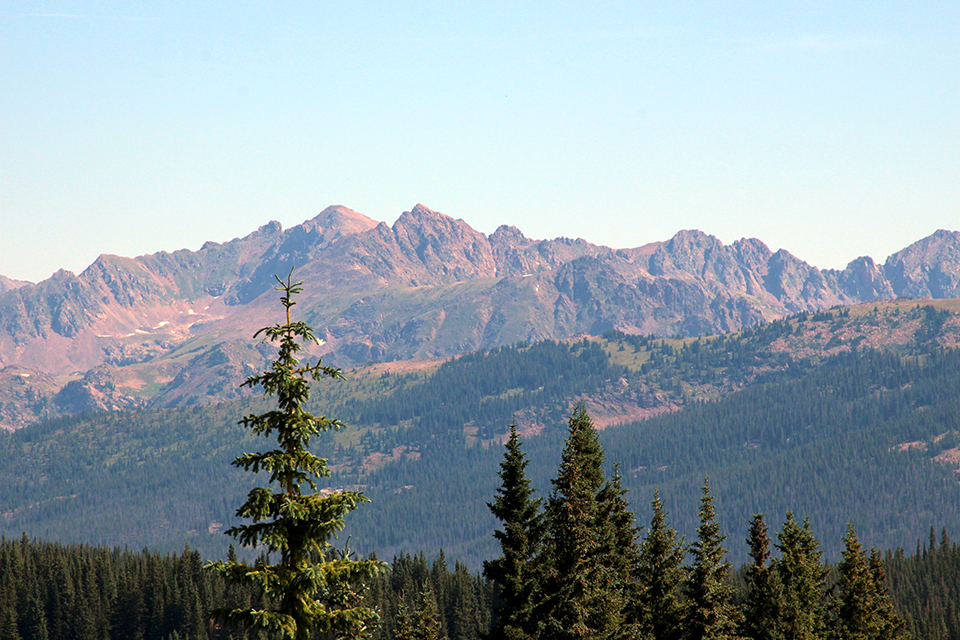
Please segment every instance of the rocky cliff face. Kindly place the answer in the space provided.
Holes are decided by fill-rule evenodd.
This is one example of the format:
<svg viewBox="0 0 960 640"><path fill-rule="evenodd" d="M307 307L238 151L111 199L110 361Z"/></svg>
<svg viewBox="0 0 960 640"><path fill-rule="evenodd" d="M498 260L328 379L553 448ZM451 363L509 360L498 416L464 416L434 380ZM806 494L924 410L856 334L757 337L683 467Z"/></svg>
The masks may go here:
<svg viewBox="0 0 960 640"><path fill-rule="evenodd" d="M892 297L960 297L960 232L940 231L890 256L881 267L868 256L855 259L843 270L819 270L783 250L774 252L757 239L743 239L728 245L698 230L681 231L669 240L637 248L612 250L580 239L531 240L515 227L502 226L488 237L461 221L418 205L389 226L341 206L329 207L316 217L286 231L273 221L247 236L221 244L209 242L198 251L165 252L132 258L103 255L79 276L63 271L36 285L0 279L0 367L15 372L0 378L0 392L31 399L35 416L81 410L216 399L232 395L242 378L270 356L269 350L254 350L249 337L257 328L278 321L274 274L294 273L307 284L297 310L325 340L317 353L340 365L376 360L445 356L481 348L616 329L640 334L706 334L736 330L795 312Z"/></svg>

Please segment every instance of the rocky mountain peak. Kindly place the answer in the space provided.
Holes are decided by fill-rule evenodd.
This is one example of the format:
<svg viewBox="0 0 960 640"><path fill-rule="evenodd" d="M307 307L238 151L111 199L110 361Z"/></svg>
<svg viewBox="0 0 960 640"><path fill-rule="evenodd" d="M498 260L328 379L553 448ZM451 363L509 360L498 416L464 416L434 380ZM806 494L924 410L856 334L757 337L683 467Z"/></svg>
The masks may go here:
<svg viewBox="0 0 960 640"><path fill-rule="evenodd" d="M773 253L765 243L755 238L743 238L734 242L731 246L735 251L738 256L740 262L749 268L763 270L766 266L773 254Z"/></svg>
<svg viewBox="0 0 960 640"><path fill-rule="evenodd" d="M707 264L715 254L723 249L724 245L715 237L698 230L681 230L654 252L650 259L648 270L652 275L702 274Z"/></svg>
<svg viewBox="0 0 960 640"><path fill-rule="evenodd" d="M316 233L324 237L327 241L346 236L367 231L377 226L378 222L360 213L341 205L334 205L324 209L314 218L305 222L301 226L309 233Z"/></svg>
<svg viewBox="0 0 960 640"><path fill-rule="evenodd" d="M500 245L527 245L532 241L525 237L519 228L511 225L500 225L489 237L491 244L495 246Z"/></svg>
<svg viewBox="0 0 960 640"><path fill-rule="evenodd" d="M862 256L850 262L844 270L839 272L825 269L824 276L830 278L835 278L838 286L844 294L854 300L867 301L897 297L882 268L873 259L867 256Z"/></svg>
<svg viewBox="0 0 960 640"><path fill-rule="evenodd" d="M960 297L960 232L940 229L930 236L926 237L891 255L886 261L883 268L885 275L898 295L912 297L935 297L939 298Z"/></svg>
<svg viewBox="0 0 960 640"><path fill-rule="evenodd" d="M124 405L124 394L139 398L144 380L174 379L153 397L216 398L236 386L211 378L243 379L241 364L259 356L235 353L218 345L244 343L256 328L272 323L276 309L275 274L285 275L293 267L308 286L298 308L326 340L317 353L342 366L364 361L448 356L476 349L616 329L640 334L705 334L736 330L797 311L812 311L835 305L898 296L960 297L960 233L942 230L889 257L882 267L866 256L853 261L842 271L817 269L782 249L774 253L762 241L748 237L728 245L700 230L682 230L668 240L617 251L579 239L532 240L514 226L502 225L487 237L465 222L418 204L389 226L341 205L328 207L313 218L286 230L273 221L242 238L204 244L200 251L180 250L130 258L103 254L79 276L62 270L35 286L0 278L0 368L15 365L58 376L107 365L45 406L66 411ZM30 379L11 374L0 388ZM197 351L188 362L180 356Z"/></svg>
<svg viewBox="0 0 960 640"><path fill-rule="evenodd" d="M408 259L415 260L425 267L435 282L453 282L475 277L493 277L497 270L489 239L460 219L456 219L418 204L410 211L404 212L392 227L393 236L400 250Z"/></svg>
<svg viewBox="0 0 960 640"><path fill-rule="evenodd" d="M261 226L255 231L247 236L247 238L252 238L266 236L275 236L280 234L284 231L282 225L279 221L271 220L271 221Z"/></svg>

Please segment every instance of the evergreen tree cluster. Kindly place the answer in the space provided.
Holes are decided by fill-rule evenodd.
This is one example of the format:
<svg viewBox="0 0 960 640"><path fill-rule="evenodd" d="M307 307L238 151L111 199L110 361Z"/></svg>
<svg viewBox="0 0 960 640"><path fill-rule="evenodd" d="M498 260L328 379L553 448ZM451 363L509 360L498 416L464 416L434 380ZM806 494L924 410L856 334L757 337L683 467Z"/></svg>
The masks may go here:
<svg viewBox="0 0 960 640"><path fill-rule="evenodd" d="M380 624L370 632L369 639L374 640L473 640L483 637L490 627L493 592L492 582L472 572L460 562L455 562L452 572L442 551L431 564L422 552L415 555L401 553L394 557L390 570L368 582L365 603L380 610Z"/></svg>
<svg viewBox="0 0 960 640"><path fill-rule="evenodd" d="M638 534L616 467L611 479L604 479L604 453L589 417L581 405L569 419L569 432L551 493L542 507L525 474L527 463L516 428L512 426L500 470L501 485L489 508L502 525L494 534L501 547L501 557L485 563L484 574L497 585L492 638L687 640L747 639L760 640L868 639L907 640L904 621L894 613L883 562L877 551L864 551L851 524L845 536L843 558L828 585L829 567L822 562L820 544L806 519L801 525L789 511L775 545L778 557L772 558L770 534L761 514L752 518L748 541L752 562L743 570L739 592L708 482L703 485L696 538L688 545L667 523L664 503L655 491L650 525L644 535Z"/></svg>
<svg viewBox="0 0 960 640"><path fill-rule="evenodd" d="M945 530L941 530L940 541L931 527L928 543L922 544L918 540L915 554L907 557L902 547L887 553L884 562L891 590L899 612L905 620L907 630L914 638L928 640L960 640L960 546L950 540Z"/></svg>
<svg viewBox="0 0 960 640"><path fill-rule="evenodd" d="M243 605L259 611L269 606L253 585L230 583L215 572L204 570L199 552L188 549L176 555L32 541L24 536L19 540L0 539L0 640L244 640L264 637L255 633L216 623L209 610ZM396 555L391 568L369 579L363 601L365 605L380 612L379 620L369 627L364 637L374 640L412 639L477 640L490 626L493 584L457 561L451 571L442 554L430 564L423 553ZM318 632L310 638L327 637Z"/></svg>
<svg viewBox="0 0 960 640"><path fill-rule="evenodd" d="M253 634L215 625L207 614L208 609L241 602L262 606L252 588L230 584L211 572L203 571L200 553L191 549L171 555L22 539L0 539L0 638L6 640L137 639L150 640L254 638ZM431 562L423 553L401 553L393 558L392 568L370 579L363 601L380 612L380 621L369 630L371 640L434 637L456 640L529 636L503 634L501 620L509 613L501 585L470 571L457 561L452 571L442 554ZM900 548L881 556L860 550L874 575L881 560L895 608L913 639L960 640L960 548L944 532L909 555ZM640 541L641 559L634 581L650 587L632 593L634 608L649 611L643 637L681 639L685 630L675 625L687 605L682 584L689 570L683 563L686 545L668 525L662 503ZM733 574L734 600L744 617L743 638L827 637L825 625L813 636L790 635L779 624L767 624L797 596L783 597L783 569L771 553L787 555L784 531L771 541L762 517L752 520L750 539L754 559ZM827 583L835 584L839 566L811 563L813 577L828 569ZM830 620L829 587L819 609L824 625ZM405 609L412 633L403 636L401 613ZM793 617L785 617L797 629L806 628ZM808 525L793 520L793 527L802 530Z"/></svg>
<svg viewBox="0 0 960 640"><path fill-rule="evenodd" d="M263 604L248 590L229 585L220 577L203 569L199 552L188 549L179 554L164 555L81 545L64 545L32 541L25 536L18 540L0 539L0 639L9 640L192 640L253 638L244 633L219 629L206 613L211 608L239 602L255 607Z"/></svg>

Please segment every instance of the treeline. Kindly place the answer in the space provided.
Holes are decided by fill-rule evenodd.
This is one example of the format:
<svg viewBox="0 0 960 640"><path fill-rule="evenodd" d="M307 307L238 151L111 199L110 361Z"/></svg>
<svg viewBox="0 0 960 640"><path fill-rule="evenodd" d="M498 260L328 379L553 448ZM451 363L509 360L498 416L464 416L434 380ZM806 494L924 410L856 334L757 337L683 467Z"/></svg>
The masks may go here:
<svg viewBox="0 0 960 640"><path fill-rule="evenodd" d="M494 583L472 572L460 562L455 562L452 572L443 553L430 563L421 551L415 555L401 553L394 557L389 570L370 583L364 596L365 602L377 608L380 613L380 620L370 634L370 640L412 640L416 638L446 638L450 640L477 640L487 634L491 626L494 597Z"/></svg>
<svg viewBox="0 0 960 640"><path fill-rule="evenodd" d="M817 526L826 538L825 551L836 559L847 519L854 519L874 544L890 548L925 535L924 526L953 527L960 503L953 470L931 461L934 456L955 445L960 398L952 391L960 387L960 353L953 351L917 358L905 358L876 350L837 355L814 372L798 379L754 386L716 402L697 404L677 413L603 431L602 441L624 468L624 485L636 494L648 494L658 485L667 501L677 505L677 526L689 531L697 521L696 511L683 497L695 494L705 473L717 479L714 489L723 499L723 515L726 522L746 523L754 512L783 513L790 509L815 515ZM733 553L738 563L746 559L739 549ZM637 516L650 514L641 504Z"/></svg>
<svg viewBox="0 0 960 640"><path fill-rule="evenodd" d="M939 541L931 527L928 544L922 544L918 539L915 554L907 558L902 548L886 553L885 564L891 591L900 613L906 621L906 628L915 640L960 640L960 546L950 540L944 528Z"/></svg>
<svg viewBox="0 0 960 640"><path fill-rule="evenodd" d="M921 358L906 358L873 350L836 356L803 378L759 385L714 402L696 403L680 412L620 426L608 427L598 435L612 462L620 462L623 486L633 496L650 496L657 487L679 531L692 532L698 525L697 505L689 497L699 494L704 474L713 478L712 489L718 500L718 512L729 534L744 537L751 515L760 512L784 515L789 509L812 516L826 556L835 561L843 550L842 538L848 519L857 522L859 535L879 548L892 548L925 535L928 526L954 528L960 508L960 492L953 469L932 461L932 457L955 445L960 399L952 390L960 388L960 352L951 351ZM475 569L496 551L486 533L493 525L483 505L496 488L497 452L477 447L467 449L451 446L426 450L417 460L407 459L369 473L362 481L374 502L353 516L348 526L355 540L391 554L401 549L422 549L433 555L441 548ZM525 440L531 484L541 492L549 492L564 441L559 428ZM648 500L630 505L640 521L648 521L651 514ZM740 565L749 559L744 544L731 547L730 559ZM379 522L396 522L397 527L377 527Z"/></svg>
<svg viewBox="0 0 960 640"><path fill-rule="evenodd" d="M262 607L265 603L255 590L224 581L219 574L205 569L199 552L187 549L178 554L161 554L79 545L66 545L35 541L24 536L18 540L0 539L0 640L251 640L258 635L216 624L208 612L219 607ZM429 616L443 636L452 640L475 640L490 627L493 585L457 562L451 571L442 555L429 563L422 553L396 555L390 568L366 585L365 600L380 611L380 620L372 629L371 640L394 639L404 616L413 624Z"/></svg>
<svg viewBox="0 0 960 640"><path fill-rule="evenodd" d="M854 519L862 536L881 548L892 548L925 535L928 526L953 528L960 509L960 491L953 470L930 461L932 456L955 445L960 398L950 391L960 388L960 353L954 350L918 358L864 350L833 358L802 378L757 385L712 403L693 403L681 412L604 430L599 436L612 461L620 461L623 486L635 496L649 496L656 486L672 510L676 529L689 532L697 528L697 508L688 497L698 493L705 472L711 476L721 518L739 538L753 512L784 513L787 509L812 514L828 557L838 559L846 519ZM252 481L228 465L237 452L255 446L236 425L236 416L256 410L255 397L234 404L81 416L58 420L0 437L0 528L1 534L111 546L127 544L167 553L180 551L186 543L210 558L224 555L228 541L219 532L232 524L235 510ZM433 435L414 418L404 435L414 453L359 474L355 460L378 449L373 440L388 429L367 428L319 437L311 444L335 465L334 483L360 486L375 502L351 517L348 526L361 553L375 551L389 557L401 551L424 550L431 558L442 548L475 571L495 550L488 534L494 521L483 505L495 491L499 446L464 446L463 439ZM520 372L524 353L536 352L568 364L576 361L599 377L602 363L591 346L550 345L507 349L504 361L497 354L467 358L464 367L491 380L505 361ZM527 442L533 486L548 491L562 445L561 418ZM461 412L460 396L437 381L408 385L443 404L436 411ZM514 381L506 373L495 402L521 395L509 391ZM631 505L640 520L650 518L648 502ZM731 560L742 564L748 557L740 545L731 549ZM546 383L549 367L530 377ZM453 361L444 375L461 378ZM501 426L509 423L511 415L497 412Z"/></svg>
<svg viewBox="0 0 960 640"><path fill-rule="evenodd" d="M89 414L58 419L0 437L0 511L9 514L0 524L0 533L15 538L25 531L33 538L111 546L133 545L172 554L188 544L206 555L224 554L227 540L218 532L230 524L239 499L253 482L229 465L238 448L253 446L250 439L236 424L236 416L250 409L256 399L245 399L235 404L206 407L197 406L132 412ZM318 438L318 445L330 448L330 438Z"/></svg>
<svg viewBox="0 0 960 640"><path fill-rule="evenodd" d="M913 339L904 344L884 344L882 350L904 356L926 356L944 352L941 341L950 311L917 304L902 311L898 306L881 314L876 306L871 313L851 317L849 308L800 313L734 333L695 338L629 335L616 330L603 333L604 340L619 344L620 351L630 348L642 358L641 372L643 381L685 402L692 400L683 385L706 385L728 394L749 384L779 382L799 378L814 371L829 358L825 352L838 347L854 350L862 349L869 333L891 333L899 329L913 333ZM772 348L777 341L786 341L788 348ZM822 346L818 334L831 335ZM811 336L810 344L804 346L805 336ZM917 322L914 329L905 326Z"/></svg>

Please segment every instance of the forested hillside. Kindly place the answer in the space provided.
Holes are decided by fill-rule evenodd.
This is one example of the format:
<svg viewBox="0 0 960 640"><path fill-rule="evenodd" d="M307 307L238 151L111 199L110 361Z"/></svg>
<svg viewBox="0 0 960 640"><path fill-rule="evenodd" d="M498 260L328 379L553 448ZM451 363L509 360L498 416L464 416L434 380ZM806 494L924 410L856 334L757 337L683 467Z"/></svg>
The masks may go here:
<svg viewBox="0 0 960 640"><path fill-rule="evenodd" d="M694 528L696 513L688 504L705 475L712 477L720 514L730 536L743 537L753 512L783 513L788 509L810 516L824 538L824 550L835 558L847 519L856 521L864 539L874 546L893 547L923 535L929 526L955 526L960 512L960 495L954 466L931 461L956 447L956 416L960 411L960 400L953 391L960 385L960 354L953 352L907 362L896 356L870 352L838 357L806 377L749 388L717 402L696 404L680 412L603 430L601 439L611 461L620 463L628 499L641 518L656 486L673 512L679 530L688 533ZM451 547L435 532L453 528L468 547L454 548L459 557L470 558L484 546L483 531L489 530L481 505L492 489L489 470L494 462L488 450L450 447L424 451L420 458L374 471L364 479L374 503L356 517L359 540L370 535L378 549ZM547 492L549 472L555 467L560 434L552 432L526 439L531 460L530 477L543 496ZM364 523L404 521L408 514L426 527L377 529ZM467 518L463 505L476 505Z"/></svg>
<svg viewBox="0 0 960 640"><path fill-rule="evenodd" d="M544 495L556 464L565 422L574 404L581 401L604 430L600 435L611 462L620 462L629 502L642 518L656 486L671 509L679 531L689 534L696 518L689 503L705 473L711 475L721 517L731 536L740 538L755 511L809 513L829 555L835 557L846 520L853 517L867 543L889 549L923 535L930 526L953 528L960 517L960 497L954 468L947 465L955 445L958 385L957 318L949 309L902 301L793 317L736 334L701 339L640 337L611 333L599 339L505 347L415 369L380 365L348 372L348 380L316 384L311 410L345 420L351 427L313 441L316 452L330 458L334 485L362 487L374 501L348 521L355 548L385 555L422 550L432 555L442 548L474 569L492 553L492 519L484 506L493 492L500 444L510 422L515 420L528 446L533 484ZM0 532L12 539L26 533L51 540L127 545L174 553L188 543L208 557L224 554L228 541L222 534L251 482L228 466L234 456L253 445L235 424L239 416L262 408L258 397L212 405L73 416L22 429L0 440ZM641 415L654 418L614 426Z"/></svg>

